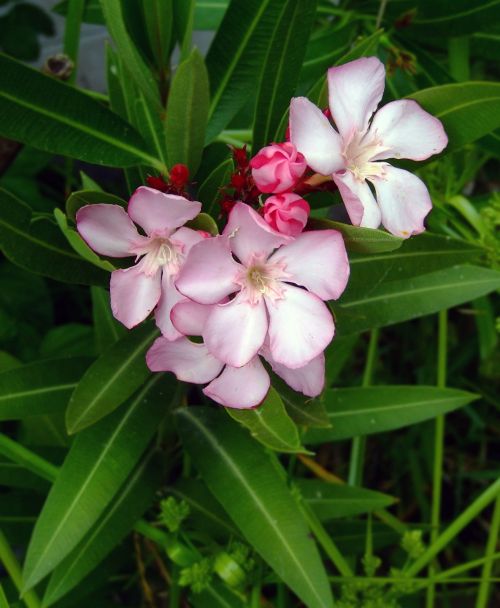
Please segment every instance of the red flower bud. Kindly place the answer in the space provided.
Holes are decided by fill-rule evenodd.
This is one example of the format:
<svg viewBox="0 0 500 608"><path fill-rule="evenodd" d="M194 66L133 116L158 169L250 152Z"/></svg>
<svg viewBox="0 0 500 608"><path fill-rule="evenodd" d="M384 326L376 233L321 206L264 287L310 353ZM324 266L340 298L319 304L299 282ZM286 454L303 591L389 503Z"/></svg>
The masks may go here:
<svg viewBox="0 0 500 608"><path fill-rule="evenodd" d="M170 184L179 189L184 188L189 179L189 171L187 166L183 164L176 164L171 168L170 173Z"/></svg>
<svg viewBox="0 0 500 608"><path fill-rule="evenodd" d="M223 199L220 203L221 209L223 213L228 214L232 209L236 203L237 202L232 199L226 198L227 199Z"/></svg>
<svg viewBox="0 0 500 608"><path fill-rule="evenodd" d="M168 185L163 178L164 177L158 176L147 176L146 180L148 185L152 188L153 188L162 192L166 192L168 189Z"/></svg>
<svg viewBox="0 0 500 608"><path fill-rule="evenodd" d="M241 190L245 187L246 183L246 177L238 173L236 173L232 175L231 180L231 185L237 190Z"/></svg>
<svg viewBox="0 0 500 608"><path fill-rule="evenodd" d="M234 159L239 168L243 169L248 166L248 158L246 148L246 144L241 148L232 147L233 155Z"/></svg>

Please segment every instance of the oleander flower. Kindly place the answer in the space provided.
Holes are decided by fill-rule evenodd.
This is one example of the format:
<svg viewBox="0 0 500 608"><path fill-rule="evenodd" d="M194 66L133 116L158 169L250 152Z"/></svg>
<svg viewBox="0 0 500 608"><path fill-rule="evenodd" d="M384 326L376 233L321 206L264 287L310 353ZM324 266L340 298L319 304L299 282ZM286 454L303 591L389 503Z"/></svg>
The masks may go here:
<svg viewBox="0 0 500 608"><path fill-rule="evenodd" d="M304 97L292 98L290 109L290 138L314 171L324 175L331 175L338 187L353 225L375 228L382 223L389 232L404 238L424 231L424 219L431 209L432 204L425 184L412 173L392 166L384 160L391 158L422 160L440 152L446 147L448 139L440 121L422 109L416 101L406 99L390 102L375 112L383 94L385 82L385 67L375 56L356 60L328 70L329 108L337 129L336 131L322 111ZM376 198L372 192L369 183L374 187Z"/></svg>
<svg viewBox="0 0 500 608"><path fill-rule="evenodd" d="M295 237L302 232L307 222L310 211L310 207L307 201L300 196L294 193L286 192L288 193L278 194L268 197L262 209L264 220L275 230L283 234Z"/></svg>
<svg viewBox="0 0 500 608"><path fill-rule="evenodd" d="M298 152L293 144L289 142L282 143L274 143L261 149L250 161L250 166L252 170L252 176L256 185L261 192L266 193L281 193L292 190L307 168L307 164L302 154Z"/></svg>
<svg viewBox="0 0 500 608"><path fill-rule="evenodd" d="M276 232L249 206L239 202L232 208L224 234L194 245L176 280L177 289L187 297L201 304L214 304L204 324L202 335L208 351L219 360L233 367L242 367L255 357L268 337L271 356L278 363L293 369L303 367L322 352L334 336L334 323L329 310L322 300L337 299L345 288L349 273L349 265L341 234L333 230L314 231L302 233L296 239Z"/></svg>
<svg viewBox="0 0 500 608"><path fill-rule="evenodd" d="M136 263L129 268L112 271L110 284L111 306L113 315L129 329L140 323L155 309L156 323L166 338L173 340L181 335L173 326L170 319L170 310L178 302L185 299L176 289L174 281L191 247L205 238L196 231L182 226L200 212L201 204L176 195L166 194L150 187L139 187L131 197L126 211L119 205L95 204L82 207L77 214L77 229L89 246L100 255L119 258L136 256ZM134 222L144 230L145 236L139 233Z"/></svg>
<svg viewBox="0 0 500 608"><path fill-rule="evenodd" d="M204 343L194 343L184 336L172 342L160 336L153 344L146 355L147 364L152 371L168 371L174 373L179 380L199 384L209 384L202 390L206 395L223 406L241 409L253 408L259 405L266 397L270 384L269 376L259 357L255 356L247 363L240 367L233 367L225 364L212 355ZM291 370L274 361L267 345L264 344L258 352L270 365L274 372L281 377L295 390L299 391L310 397L314 397L320 394L324 386L324 371L325 363L323 352L302 368ZM200 304L190 301L185 301L178 304L172 309L171 316L174 325L183 335L200 336L213 306Z"/></svg>

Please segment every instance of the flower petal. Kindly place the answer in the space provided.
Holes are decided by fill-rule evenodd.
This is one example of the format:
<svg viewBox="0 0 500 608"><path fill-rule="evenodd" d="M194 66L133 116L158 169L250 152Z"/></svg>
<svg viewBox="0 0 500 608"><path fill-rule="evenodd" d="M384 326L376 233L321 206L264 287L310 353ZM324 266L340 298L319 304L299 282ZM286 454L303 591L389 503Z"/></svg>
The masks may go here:
<svg viewBox="0 0 500 608"><path fill-rule="evenodd" d="M349 275L349 264L345 247L341 234L335 230L316 230L302 233L291 243L282 247L272 255L269 262L280 262L286 265L285 271L292 275L289 281L305 287L323 300L337 299L345 289Z"/></svg>
<svg viewBox="0 0 500 608"><path fill-rule="evenodd" d="M432 208L432 203L426 186L418 177L407 171L393 167L387 164L385 168L385 178L377 178L372 180L375 188L382 215L382 223L387 230L396 236L407 238L413 234L417 234L425 231L424 219Z"/></svg>
<svg viewBox="0 0 500 608"><path fill-rule="evenodd" d="M161 296L155 311L155 316L156 324L161 331L164 337L171 341L181 337L182 333L178 331L171 321L171 311L174 306L180 302L188 299L176 289L173 278L165 271L163 271L161 285Z"/></svg>
<svg viewBox="0 0 500 608"><path fill-rule="evenodd" d="M342 146L340 137L321 110L305 97L298 97L291 100L290 109L290 140L304 156L309 166L315 171L323 175L329 175L344 167L344 160L341 153Z"/></svg>
<svg viewBox="0 0 500 608"><path fill-rule="evenodd" d="M230 303L214 306L208 318L202 335L209 351L215 356L229 365L236 367L241 367L250 361L257 353L264 341L268 327L268 323L265 304L262 298L256 305L243 300L241 296L237 296Z"/></svg>
<svg viewBox="0 0 500 608"><path fill-rule="evenodd" d="M187 255L193 246L206 239L205 237L197 231L186 227L181 227L170 236L171 241L180 243L183 247L182 254Z"/></svg>
<svg viewBox="0 0 500 608"><path fill-rule="evenodd" d="M432 155L440 152L446 147L448 140L441 121L427 112L415 100L398 100L387 104L377 111L370 127L370 131L381 143L387 150L377 155L373 160L378 160L390 158L404 158L418 161L426 159Z"/></svg>
<svg viewBox="0 0 500 608"><path fill-rule="evenodd" d="M210 383L202 392L218 403L224 406L239 409L244 409L253 408L259 405L265 398L270 386L270 379L264 367L258 357L254 357L250 362L243 366L238 368L226 366L222 374Z"/></svg>
<svg viewBox="0 0 500 608"><path fill-rule="evenodd" d="M315 295L301 288L283 284L285 291L284 298L273 302L266 299L267 308L269 313L269 327L270 349L274 361L292 369L303 367L322 352L333 338L334 332L334 325L332 316L326 305Z"/></svg>
<svg viewBox="0 0 500 608"><path fill-rule="evenodd" d="M248 205L244 203L238 202L233 208L230 213L227 224L223 233L229 240L230 247L233 252L243 264L247 265L254 255L261 255L265 257L271 254L273 250L284 244L292 241L292 237L285 235L279 233L270 227L260 215Z"/></svg>
<svg viewBox="0 0 500 608"><path fill-rule="evenodd" d="M146 361L149 368L153 371L169 371L175 374L179 380L198 384L209 382L219 374L224 364L211 355L203 344L195 344L183 336L175 341L170 341L163 337L156 339L146 355Z"/></svg>
<svg viewBox="0 0 500 608"><path fill-rule="evenodd" d="M378 228L381 221L381 212L366 180L359 181L350 170L343 173L334 174L333 179L338 187L350 219L353 225L371 228Z"/></svg>
<svg viewBox="0 0 500 608"><path fill-rule="evenodd" d="M338 130L345 140L355 131L362 133L366 131L371 117L382 98L385 85L385 67L377 57L364 57L330 69L328 71L329 104L332 115Z"/></svg>
<svg viewBox="0 0 500 608"><path fill-rule="evenodd" d="M181 196L164 193L152 188L141 186L135 190L128 204L128 213L133 220L144 229L148 235L155 233L169 235L174 229L179 227L195 217L201 211L201 203L189 200Z"/></svg>
<svg viewBox="0 0 500 608"><path fill-rule="evenodd" d="M110 284L111 306L114 316L129 329L140 323L150 314L157 304L161 295L161 284L160 271L151 276L142 272L142 261L138 264L127 269L116 270L112 272Z"/></svg>
<svg viewBox="0 0 500 608"><path fill-rule="evenodd" d="M208 317L212 309L211 305L204 305L187 299L175 305L171 311L170 316L173 326L182 334L188 336L201 336Z"/></svg>
<svg viewBox="0 0 500 608"><path fill-rule="evenodd" d="M112 257L128 257L133 255L130 250L133 245L145 238L138 233L134 224L124 209L120 205L100 204L92 204L80 208L76 215L77 229L84 240L93 250L99 254Z"/></svg>
<svg viewBox="0 0 500 608"><path fill-rule="evenodd" d="M215 304L219 302L225 297L239 289L235 280L241 269L240 265L235 262L232 256L228 239L225 235L204 239L192 247L187 258L176 279L176 285L179 291L191 299L203 304Z"/></svg>
<svg viewBox="0 0 500 608"><path fill-rule="evenodd" d="M309 397L317 397L322 391L325 384L325 358L323 352L304 366L299 368L291 369L277 362L273 359L269 349L261 349L261 354L268 362L275 373L279 376L293 389L300 392Z"/></svg>

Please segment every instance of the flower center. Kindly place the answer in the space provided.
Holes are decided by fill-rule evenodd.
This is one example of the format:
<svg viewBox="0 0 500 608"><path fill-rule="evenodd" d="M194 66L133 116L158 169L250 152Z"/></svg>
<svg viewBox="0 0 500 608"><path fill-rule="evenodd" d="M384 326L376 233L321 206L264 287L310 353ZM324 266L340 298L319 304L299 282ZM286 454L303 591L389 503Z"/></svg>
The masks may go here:
<svg viewBox="0 0 500 608"><path fill-rule="evenodd" d="M376 156L387 149L370 132L364 133L355 132L347 141L343 153L346 164L346 168L354 174L355 178L361 181L371 177L380 177L385 174L384 163L372 161Z"/></svg>
<svg viewBox="0 0 500 608"><path fill-rule="evenodd" d="M244 299L252 304L258 304L263 296L273 301L284 297L284 288L282 281L291 277L285 270L285 264L268 262L261 256L255 255L250 261L249 265L242 270L236 281L240 286Z"/></svg>
<svg viewBox="0 0 500 608"><path fill-rule="evenodd" d="M138 257L144 255L142 263L142 271L148 276L154 276L160 268L172 275L176 274L180 268L181 256L183 247L181 243L174 242L165 237L152 236L146 243L135 248L134 251Z"/></svg>

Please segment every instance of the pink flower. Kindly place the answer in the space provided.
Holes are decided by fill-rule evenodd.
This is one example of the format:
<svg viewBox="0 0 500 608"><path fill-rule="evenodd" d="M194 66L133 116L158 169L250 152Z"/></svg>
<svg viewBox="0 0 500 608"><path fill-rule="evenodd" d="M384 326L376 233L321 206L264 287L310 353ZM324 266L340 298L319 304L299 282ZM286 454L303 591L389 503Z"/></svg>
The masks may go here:
<svg viewBox="0 0 500 608"><path fill-rule="evenodd" d="M138 262L130 268L115 270L111 276L110 290L113 315L128 328L132 328L144 320L156 307L155 316L158 327L168 339L176 339L181 335L173 326L170 320L170 310L178 302L185 299L176 289L173 281L191 247L204 239L198 232L181 226L200 212L201 203L188 200L181 196L166 194L149 187L139 187L129 200L127 213L120 205L96 204L83 207L77 212L77 227L80 234L92 249L102 255L112 257L136 256ZM137 223L145 232L146 236L139 234L133 222Z"/></svg>
<svg viewBox="0 0 500 608"><path fill-rule="evenodd" d="M176 281L177 289L187 297L202 304L216 304L211 310L204 325L202 335L208 351L222 362L234 367L242 367L258 354L268 336L271 357L278 363L293 369L303 367L322 352L334 335L333 318L322 300L337 299L345 289L349 273L349 265L341 234L333 230L304 232L295 239L275 231L249 206L239 201L232 210L223 235L202 241L193 247ZM233 298L224 303L219 303L233 294Z"/></svg>
<svg viewBox="0 0 500 608"><path fill-rule="evenodd" d="M292 190L301 176L305 172L307 165L303 155L297 151L294 145L288 142L276 144L275 143L261 149L256 156L253 157L250 164L254 181L260 191L266 193L280 193Z"/></svg>
<svg viewBox="0 0 500 608"><path fill-rule="evenodd" d="M382 223L388 231L403 238L424 231L424 219L433 205L424 182L410 172L396 168L384 161L390 158L405 158L415 160L423 160L442 151L447 145L447 136L440 121L423 110L415 101L406 99L390 102L374 114L383 94L385 81L385 67L376 57L362 58L328 70L329 105L338 133L321 110L304 97L292 99L290 110L291 141L305 157L308 164L314 171L324 175L333 175L353 224L374 228ZM372 183L376 194L376 199L368 183Z"/></svg>
<svg viewBox="0 0 500 608"><path fill-rule="evenodd" d="M162 337L156 340L146 355L147 364L152 371L166 371L173 372L179 380L199 384L210 383L202 390L207 396L224 406L241 409L257 407L265 398L270 386L270 379L258 356L253 357L248 363L240 367L234 367L226 365L211 354L204 344L194 343L184 336L172 342ZM259 352L268 362L275 373L279 375L295 389L312 398L320 394L324 385L324 357L322 353L302 368L290 370L274 361L268 348L264 345ZM213 306L202 305L191 301L184 301L174 307L171 314L173 323L180 332L187 335L200 335Z"/></svg>
<svg viewBox="0 0 500 608"><path fill-rule="evenodd" d="M295 237L302 232L307 222L310 211L310 207L306 200L294 193L285 193L272 196L267 199L263 207L263 216L266 222L275 230L283 234Z"/></svg>

